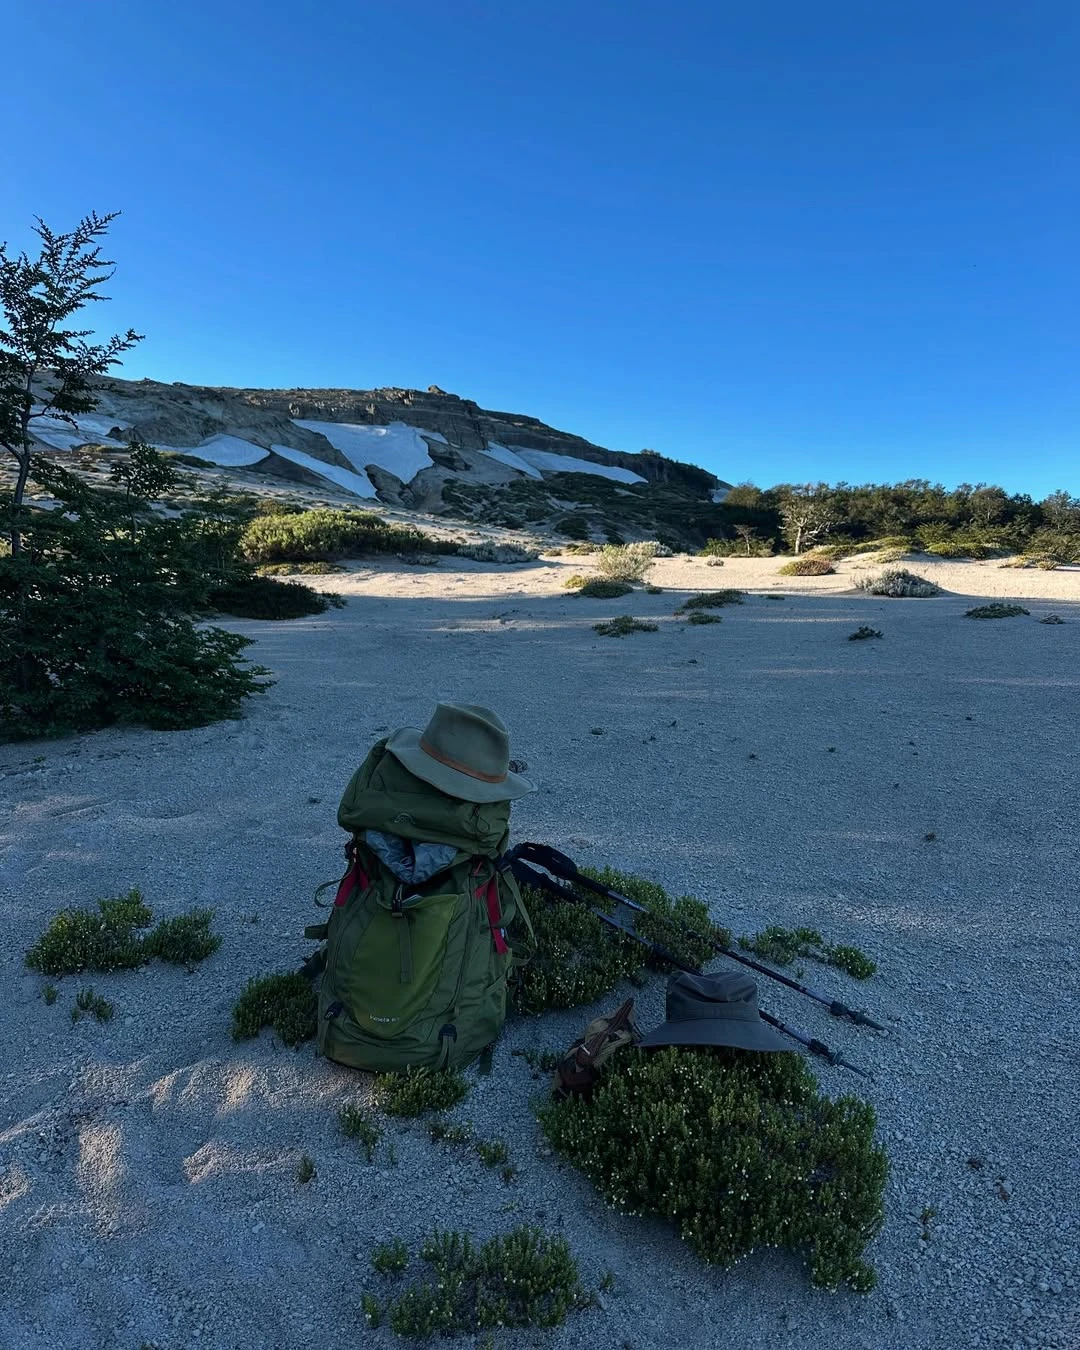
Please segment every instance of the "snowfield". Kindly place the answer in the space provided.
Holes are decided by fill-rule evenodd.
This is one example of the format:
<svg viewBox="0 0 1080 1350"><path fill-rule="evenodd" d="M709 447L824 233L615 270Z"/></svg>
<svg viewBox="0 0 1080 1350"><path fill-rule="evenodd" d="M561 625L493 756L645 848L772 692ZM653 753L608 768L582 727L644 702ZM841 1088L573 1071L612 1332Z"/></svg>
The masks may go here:
<svg viewBox="0 0 1080 1350"><path fill-rule="evenodd" d="M423 434L417 429L402 422L394 422L387 426L343 424L307 419L293 419L297 426L321 434L349 460L358 473L363 474L368 464L374 464L408 483L422 470L433 466ZM445 444L445 438L438 434L424 433Z"/></svg>
<svg viewBox="0 0 1080 1350"><path fill-rule="evenodd" d="M74 428L64 419L53 416L35 416L31 423L31 433L35 440L54 449L67 451L88 443L100 444L112 448L123 448L124 443L111 439L108 434L115 427L126 428L129 424L104 414L76 414Z"/></svg>
<svg viewBox="0 0 1080 1350"><path fill-rule="evenodd" d="M511 449L497 443L489 443L484 453L491 458L507 466L517 470L532 478L542 480L543 476L540 471Z"/></svg>
<svg viewBox="0 0 1080 1350"><path fill-rule="evenodd" d="M625 484L646 483L646 479L628 470L560 454L521 447L509 447L510 451L535 468L549 472L572 472L592 474Z"/></svg>
<svg viewBox="0 0 1080 1350"><path fill-rule="evenodd" d="M163 450L188 454L222 467L243 467L252 465L266 458L269 452L264 448L241 438L225 434L217 434L195 447L158 446Z"/></svg>

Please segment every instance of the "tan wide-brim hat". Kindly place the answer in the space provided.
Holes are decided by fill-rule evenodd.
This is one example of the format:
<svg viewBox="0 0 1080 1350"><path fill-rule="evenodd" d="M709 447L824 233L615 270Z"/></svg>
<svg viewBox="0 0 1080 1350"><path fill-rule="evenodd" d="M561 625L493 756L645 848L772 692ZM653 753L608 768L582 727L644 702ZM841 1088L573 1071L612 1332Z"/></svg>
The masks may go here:
<svg viewBox="0 0 1080 1350"><path fill-rule="evenodd" d="M400 728L387 740L387 748L412 774L452 797L476 803L498 802L516 799L537 790L533 782L510 770L510 746L508 729L493 710L477 705L440 703L424 731L413 728Z"/></svg>

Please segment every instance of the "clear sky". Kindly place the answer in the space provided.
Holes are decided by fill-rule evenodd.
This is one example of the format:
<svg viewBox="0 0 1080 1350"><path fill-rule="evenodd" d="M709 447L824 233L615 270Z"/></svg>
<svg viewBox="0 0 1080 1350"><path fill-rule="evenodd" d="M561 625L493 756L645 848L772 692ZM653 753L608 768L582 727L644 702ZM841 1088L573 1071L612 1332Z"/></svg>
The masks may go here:
<svg viewBox="0 0 1080 1350"><path fill-rule="evenodd" d="M739 481L987 480L1038 496L1061 485L1079 495L1080 6L1073 0L827 0L763 0L735 5L711 0L216 0L169 5L126 0L9 0L1 25L7 55L0 90L0 236L22 247L35 214L64 229L89 209L124 211L110 238L119 270L96 322L148 334L120 373L133 378L259 386L440 386L496 409L522 411L616 449L652 448Z"/></svg>

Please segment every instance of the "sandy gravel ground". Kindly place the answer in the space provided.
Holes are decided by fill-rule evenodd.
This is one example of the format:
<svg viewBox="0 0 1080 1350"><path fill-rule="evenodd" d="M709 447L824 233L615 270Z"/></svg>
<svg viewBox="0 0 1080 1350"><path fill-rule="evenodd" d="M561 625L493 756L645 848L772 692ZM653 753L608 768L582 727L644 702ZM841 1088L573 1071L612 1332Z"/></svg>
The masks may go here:
<svg viewBox="0 0 1080 1350"><path fill-rule="evenodd" d="M394 1235L417 1240L435 1221L487 1235L528 1220L565 1233L593 1286L610 1269L616 1288L559 1332L506 1336L509 1347L923 1347L1080 1346L1080 1092L1077 1088L1080 650L1080 571L1016 571L980 563L924 565L951 594L935 600L882 601L852 593L847 573L809 581L776 577L776 560L660 562L653 579L666 590L613 603L571 597L560 579L587 560L564 558L529 568L363 566L325 583L350 594L349 607L306 622L228 624L259 639L251 652L279 681L241 720L186 733L123 732L0 748L0 908L5 934L0 1002L0 1347L235 1348L389 1346L389 1332L364 1330L359 1298L379 1284L368 1263L372 1243ZM420 1125L392 1126L372 1165L336 1129L336 1108L366 1095L365 1078L274 1042L232 1042L229 1009L248 976L299 964L314 885L339 872L338 794L373 739L398 724L422 724L439 696L488 703L501 710L543 790L515 808L517 837L546 839L588 863L610 862L704 897L735 931L803 921L868 950L881 969L865 987L824 971L816 981L876 1013L888 1032L858 1031L764 985L760 999L875 1071L872 1085L824 1067L827 1090L869 1092L892 1160L885 1229L870 1249L881 1283L869 1297L814 1292L793 1257L761 1252L727 1273L701 1265L666 1226L607 1210L580 1176L545 1153L527 1103L540 1087L514 1048L560 1048L589 1011L513 1024L455 1116L508 1141L520 1178L509 1185L475 1161L432 1145ZM224 945L194 974L163 968L64 980L51 1008L21 957L54 911L136 886L161 917L210 904ZM759 591L712 627L691 628L673 617L679 591L745 585ZM1023 597L1032 617L980 623L962 618L972 596ZM591 623L621 611L656 619L661 631L616 641L595 636ZM112 1022L69 1021L76 991L90 983L117 1006ZM662 1016L662 984L637 995L643 1024ZM848 643L846 635L864 622L885 631L883 641ZM304 1152L318 1169L306 1187L294 1175ZM929 1244L918 1216L935 1208ZM1052 608L1064 625L1035 622Z"/></svg>

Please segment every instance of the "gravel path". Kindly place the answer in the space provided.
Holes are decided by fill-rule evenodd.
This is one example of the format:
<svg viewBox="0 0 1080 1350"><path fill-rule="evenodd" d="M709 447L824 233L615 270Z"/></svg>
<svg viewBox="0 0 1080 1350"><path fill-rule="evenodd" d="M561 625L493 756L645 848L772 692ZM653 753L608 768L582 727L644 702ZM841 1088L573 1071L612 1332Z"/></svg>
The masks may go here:
<svg viewBox="0 0 1080 1350"><path fill-rule="evenodd" d="M611 1270L616 1287L559 1332L506 1336L510 1347L915 1347L1080 1346L1080 1090L1077 1079L1078 993L1080 597L1053 600L1064 626L1019 619L978 623L961 618L971 600L883 601L841 594L754 597L709 628L673 621L676 595L635 595L614 605L554 594L546 571L355 573L348 609L288 625L229 624L259 639L251 654L279 677L243 720L185 733L122 732L0 749L0 911L7 935L0 990L0 1347L228 1348L390 1346L390 1332L364 1330L359 1297L380 1283L368 1265L371 1244L394 1235L418 1239L436 1221L485 1236L529 1220L566 1234L591 1285ZM228 1012L247 977L298 964L314 885L339 872L341 836L333 819L340 790L374 738L396 725L423 723L438 696L488 703L500 710L543 790L515 808L516 837L548 840L587 864L609 862L703 897L735 931L803 922L870 952L881 969L864 987L826 970L815 981L887 1023L883 1035L847 1026L762 981L761 1003L830 1041L877 1074L868 1087L892 1161L885 1229L870 1250L881 1284L869 1297L813 1291L793 1257L760 1252L726 1273L700 1265L668 1227L607 1210L580 1176L546 1152L527 1103L542 1086L514 1050L560 1048L588 1018L590 1010L513 1024L455 1117L508 1142L519 1179L507 1185L472 1156L431 1144L420 1124L391 1125L372 1165L337 1131L337 1107L365 1097L365 1078L264 1038L234 1045ZM48 1008L21 956L56 909L139 886L159 916L211 904L224 945L191 976L170 968L59 981L60 999ZM614 641L593 635L591 622L621 611L657 618L661 631ZM111 1023L69 1022L75 992L90 982L117 1006ZM662 1017L662 981L636 995L644 1025ZM828 1092L863 1091L860 1079L822 1066ZM845 641L863 623L885 630L883 641ZM294 1175L304 1152L318 1169L306 1187ZM716 569L694 584L732 583ZM922 1210L936 1210L923 1243Z"/></svg>

